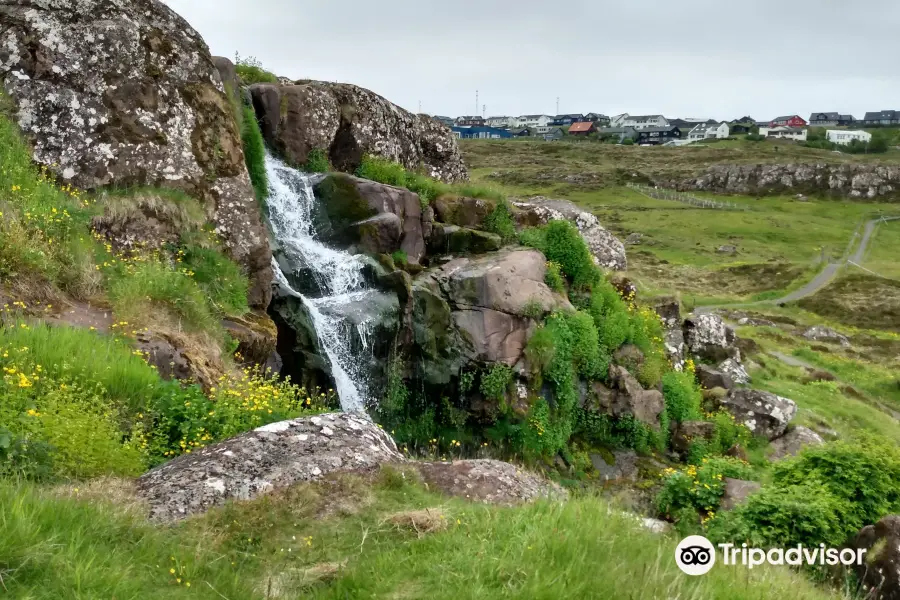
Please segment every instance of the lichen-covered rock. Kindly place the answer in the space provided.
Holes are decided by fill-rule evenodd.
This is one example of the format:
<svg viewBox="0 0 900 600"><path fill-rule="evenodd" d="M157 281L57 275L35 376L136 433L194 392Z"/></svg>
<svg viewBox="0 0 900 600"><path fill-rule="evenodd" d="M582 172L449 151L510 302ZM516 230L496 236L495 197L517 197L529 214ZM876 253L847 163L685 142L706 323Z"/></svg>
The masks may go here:
<svg viewBox="0 0 900 600"><path fill-rule="evenodd" d="M867 591L865 598L873 600L900 600L900 515L887 515L876 524L863 527L851 543L850 547L866 551L863 563L855 567L857 577Z"/></svg>
<svg viewBox="0 0 900 600"><path fill-rule="evenodd" d="M679 302L677 298L669 297L659 299L653 306L656 313L660 316L664 329L664 344L667 357L676 371L683 371L685 364L685 340Z"/></svg>
<svg viewBox="0 0 900 600"><path fill-rule="evenodd" d="M331 174L315 184L314 191L329 220L335 238L350 243L360 240L361 224L378 215L393 214L400 220L401 233L397 249L404 251L410 262L417 263L424 257L426 248L423 230L423 215L421 203L418 195L405 189L387 185L343 174Z"/></svg>
<svg viewBox="0 0 900 600"><path fill-rule="evenodd" d="M572 310L571 305L566 299L552 291L544 282L546 263L542 254L534 250L510 249L478 256L457 258L421 274L415 281L416 286L430 290L432 295L443 299L450 310L453 323L464 341L462 345L468 360L486 363L504 363L512 367L519 361L535 324L529 315L533 309L544 315L558 309ZM415 327L429 329L422 322Z"/></svg>
<svg viewBox="0 0 900 600"><path fill-rule="evenodd" d="M264 136L268 144L292 164L305 164L311 150L324 150L335 169L354 173L366 153L395 161L414 172L423 167L427 175L448 183L467 180L468 174L458 149L457 142L449 128L426 116L413 115L371 91L353 85L313 81L307 81L297 85L256 84L250 87L254 107L261 122Z"/></svg>
<svg viewBox="0 0 900 600"><path fill-rule="evenodd" d="M569 494L557 484L540 475L526 470L521 467L500 461L483 459L484 460L463 460L448 462L414 463L427 484L449 495L476 502L503 505L514 505L541 499L564 500Z"/></svg>
<svg viewBox="0 0 900 600"><path fill-rule="evenodd" d="M512 202L516 212L515 218L520 227L543 225L554 220L567 220L575 224L588 246L597 264L608 269L622 271L627 269L627 260L624 244L602 226L596 216L579 208L574 204L565 200L556 200L539 196L523 201Z"/></svg>
<svg viewBox="0 0 900 600"><path fill-rule="evenodd" d="M225 95L221 79L202 37L180 17L159 0L41 0L32 2L3 2L0 6L0 84L12 102L15 119L32 146L34 161L48 168L60 181L91 190L107 186L157 186L181 189L200 200L232 256L246 269L252 279L251 304L266 307L271 296L271 252L244 162L241 139L230 102Z"/></svg>
<svg viewBox="0 0 900 600"><path fill-rule="evenodd" d="M228 334L238 342L237 351L242 358L244 363L264 367L272 358L276 351L278 330L275 324L267 314L261 311L252 311L240 316L229 317L222 322L223 326Z"/></svg>
<svg viewBox="0 0 900 600"><path fill-rule="evenodd" d="M677 188L747 195L804 193L819 193L852 198L877 198L896 199L900 190L900 167L891 164L877 163L854 163L832 164L819 163L815 164L766 164L744 165L716 165L709 167L703 174L684 180L659 181L664 185Z"/></svg>
<svg viewBox="0 0 900 600"><path fill-rule="evenodd" d="M797 407L794 401L765 391L748 389L732 389L721 402L722 407L728 410L735 418L736 422L743 424L755 435L763 436L770 440L776 439L784 434L788 425L797 412Z"/></svg>
<svg viewBox="0 0 900 600"><path fill-rule="evenodd" d="M784 435L772 441L771 446L772 450L769 459L773 461L778 461L799 454L802 449L808 446L817 446L825 443L822 437L814 431L802 426L796 426L787 431Z"/></svg>
<svg viewBox="0 0 900 600"><path fill-rule="evenodd" d="M687 318L684 323L684 336L687 349L690 353L704 360L721 361L731 358L740 360L740 351L734 346L736 339L735 333L718 315L705 313Z"/></svg>
<svg viewBox="0 0 900 600"><path fill-rule="evenodd" d="M851 347L848 337L830 328L822 326L813 326L803 332L803 337L809 340L834 343L841 345L843 347Z"/></svg>
<svg viewBox="0 0 900 600"><path fill-rule="evenodd" d="M728 359L719 364L718 370L731 379L736 385L747 385L751 383L752 379L744 366L740 363L733 359Z"/></svg>
<svg viewBox="0 0 900 600"><path fill-rule="evenodd" d="M706 364L701 364L696 366L696 375L701 387L708 390L716 388L731 389L734 385L734 381L729 375Z"/></svg>
<svg viewBox="0 0 900 600"><path fill-rule="evenodd" d="M724 480L725 485L720 507L722 511L732 510L745 502L750 495L760 490L762 486L757 482L735 479L726 477Z"/></svg>
<svg viewBox="0 0 900 600"><path fill-rule="evenodd" d="M165 522L177 520L200 513L231 500L247 500L296 483L316 480L331 472L370 469L389 462L400 462L404 460L390 436L364 417L347 413L333 413L271 424L179 457L143 475L139 480L139 495L149 503L152 520Z"/></svg>

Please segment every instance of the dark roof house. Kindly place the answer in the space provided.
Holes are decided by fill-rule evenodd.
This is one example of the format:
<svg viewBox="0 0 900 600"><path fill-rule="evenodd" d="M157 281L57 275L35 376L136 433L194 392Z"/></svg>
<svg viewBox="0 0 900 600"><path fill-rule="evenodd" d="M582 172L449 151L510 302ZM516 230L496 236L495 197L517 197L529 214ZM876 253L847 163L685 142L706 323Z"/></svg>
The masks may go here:
<svg viewBox="0 0 900 600"><path fill-rule="evenodd" d="M852 115L842 114L835 112L825 112L821 113L812 113L809 120L810 125L818 126L841 125L847 125L852 124L855 120Z"/></svg>
<svg viewBox="0 0 900 600"><path fill-rule="evenodd" d="M894 110L884 110L876 112L866 112L863 121L865 125L893 125L900 124L900 111Z"/></svg>

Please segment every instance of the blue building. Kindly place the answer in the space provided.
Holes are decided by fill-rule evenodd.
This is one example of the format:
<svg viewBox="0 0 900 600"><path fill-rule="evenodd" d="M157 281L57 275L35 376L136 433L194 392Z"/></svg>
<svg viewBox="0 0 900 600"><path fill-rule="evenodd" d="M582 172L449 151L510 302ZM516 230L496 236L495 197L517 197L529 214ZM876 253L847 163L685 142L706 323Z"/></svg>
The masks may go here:
<svg viewBox="0 0 900 600"><path fill-rule="evenodd" d="M463 139L492 139L511 138L512 134L508 130L485 126L453 126L452 130L456 137Z"/></svg>

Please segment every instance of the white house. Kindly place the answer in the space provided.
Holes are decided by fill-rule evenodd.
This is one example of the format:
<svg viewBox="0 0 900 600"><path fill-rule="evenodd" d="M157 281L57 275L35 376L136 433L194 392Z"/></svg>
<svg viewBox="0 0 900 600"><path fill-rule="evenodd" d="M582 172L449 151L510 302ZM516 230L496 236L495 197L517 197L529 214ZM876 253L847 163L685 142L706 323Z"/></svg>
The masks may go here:
<svg viewBox="0 0 900 600"><path fill-rule="evenodd" d="M623 127L622 122L630 116L626 113L622 113L624 114L619 114L614 116L610 118L609 123L609 127L614 128L619 128Z"/></svg>
<svg viewBox="0 0 900 600"><path fill-rule="evenodd" d="M788 139L796 141L806 141L808 132L806 128L798 127L778 126L776 127L760 127L759 134L767 138L780 139Z"/></svg>
<svg viewBox="0 0 900 600"><path fill-rule="evenodd" d="M706 122L699 124L689 131L688 136L688 141L697 141L705 139L724 139L728 137L730 133L730 128L727 122L723 122L716 124L707 124Z"/></svg>
<svg viewBox="0 0 900 600"><path fill-rule="evenodd" d="M663 115L651 115L633 116L625 114L620 124L614 125L617 127L632 127L636 129L641 129L663 127L667 127L671 124Z"/></svg>
<svg viewBox="0 0 900 600"><path fill-rule="evenodd" d="M826 136L828 141L836 144L849 145L854 139L864 143L869 143L872 138L872 134L861 130L826 130Z"/></svg>
<svg viewBox="0 0 900 600"><path fill-rule="evenodd" d="M512 117L506 116L494 116L486 119L486 125L492 127L503 128L512 127L515 125L516 119Z"/></svg>
<svg viewBox="0 0 900 600"><path fill-rule="evenodd" d="M524 115L516 118L513 127L521 128L526 127L548 127L553 120L553 117L546 115Z"/></svg>

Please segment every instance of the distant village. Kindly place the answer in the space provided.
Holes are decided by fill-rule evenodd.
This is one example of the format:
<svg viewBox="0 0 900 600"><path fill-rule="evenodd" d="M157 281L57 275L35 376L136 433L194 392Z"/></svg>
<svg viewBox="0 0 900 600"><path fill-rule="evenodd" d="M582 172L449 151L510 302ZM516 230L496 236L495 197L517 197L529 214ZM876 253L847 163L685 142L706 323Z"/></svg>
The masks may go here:
<svg viewBox="0 0 900 600"><path fill-rule="evenodd" d="M810 127L834 128L826 131L826 139L835 144L869 143L873 134L858 128L900 126L900 110L883 110L866 113L864 119L858 120L852 115L835 112L812 113L808 120L796 115L781 116L765 121L757 121L748 116L727 122L710 119L667 118L662 115L632 115L625 113L610 117L599 113L547 115L497 116L490 117L472 116L457 117L433 116L432 118L450 127L459 139L495 139L527 137L553 141L568 137L590 137L613 143L628 144L681 146L708 139L723 139L740 134L758 135L764 138L790 140L803 143L807 140Z"/></svg>

